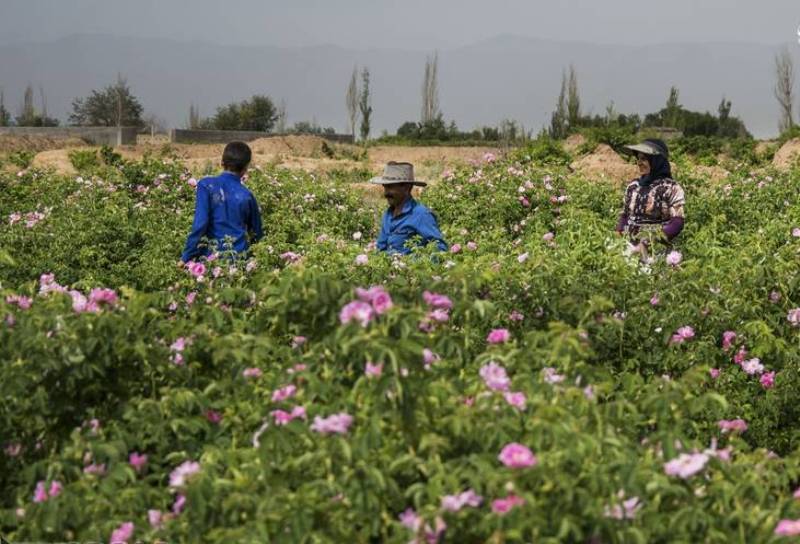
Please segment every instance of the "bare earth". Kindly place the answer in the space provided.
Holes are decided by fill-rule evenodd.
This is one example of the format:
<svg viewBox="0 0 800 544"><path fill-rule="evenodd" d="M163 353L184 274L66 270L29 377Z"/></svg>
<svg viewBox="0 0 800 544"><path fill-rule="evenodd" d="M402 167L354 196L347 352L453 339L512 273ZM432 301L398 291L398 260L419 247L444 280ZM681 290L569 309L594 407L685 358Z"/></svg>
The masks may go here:
<svg viewBox="0 0 800 544"><path fill-rule="evenodd" d="M314 136L290 136L259 139L249 143L254 153L253 162L258 166L272 165L285 168L316 172L335 170L368 170L375 175L380 174L386 162L401 161L414 163L417 178L424 180L437 179L445 168L473 160L480 160L486 152L500 153L499 149L488 147L452 147L436 146L426 147L380 146L370 147L365 158L362 146L334 144ZM125 158L138 159L148 153L158 156L172 156L178 158L197 174L217 172L224 144L171 144L164 137L154 137L140 137L136 146L124 146L114 149ZM69 154L76 149L92 149L84 143L72 140L68 141L44 140L26 138L24 142L8 139L0 144L0 153L26 149L37 152L33 163L35 167L52 168L57 172L69 175L76 173L69 159Z"/></svg>
<svg viewBox="0 0 800 544"><path fill-rule="evenodd" d="M331 143L311 135L264 138L250 142L254 155L254 165L264 166L268 165L310 172L349 171L369 172L373 175L379 175L388 161L400 161L414 164L417 179L428 181L439 180L444 169L475 160L481 160L486 153L502 154L501 150L492 147L400 146L373 146L365 152L362 146ZM148 137L140 136L137 145L120 147L115 149L127 159L140 159L146 154L178 158L197 176L219 171L223 144L171 144L164 136ZM17 151L36 151L33 166L53 169L58 173L76 175L68 155L77 149L93 149L80 140L36 137L13 137L0 135L0 156ZM571 171L592 181L622 184L638 176L636 165L602 143L590 153L577 156L570 166ZM724 182L730 174L725 168L725 157L721 157L720 166L694 166L687 172L674 172L678 175L706 177L718 182ZM788 141L775 155L773 165L779 169L785 169L800 158L800 139ZM586 141L574 135L564 144L574 152ZM364 186L365 193L369 193L375 187Z"/></svg>

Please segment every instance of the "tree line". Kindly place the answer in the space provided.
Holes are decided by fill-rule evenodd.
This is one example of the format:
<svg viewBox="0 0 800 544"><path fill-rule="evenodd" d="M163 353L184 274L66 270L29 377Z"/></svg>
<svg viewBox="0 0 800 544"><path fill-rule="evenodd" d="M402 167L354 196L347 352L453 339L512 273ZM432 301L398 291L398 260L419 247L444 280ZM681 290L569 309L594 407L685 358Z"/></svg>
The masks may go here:
<svg viewBox="0 0 800 544"><path fill-rule="evenodd" d="M688 110L680 102L680 93L676 86L671 87L664 107L657 111L645 114L617 112L613 100L602 114L585 114L579 92L577 70L571 65L562 74L561 85L549 126L542 131L556 140L587 129L608 129L633 132L648 128L677 130L686 136L715 136L725 138L751 138L741 118L731 114L733 103L723 95L715 113ZM382 140L396 139L414 141L464 141L473 140L513 142L530 138L532 134L520 123L511 119L502 120L496 127L484 126L468 131L460 131L454 121L445 121L439 96L439 59L437 53L426 58L421 85L421 105L419 121L403 121L392 138L384 132ZM289 127L286 122L287 108L285 99L276 104L269 95L257 94L249 98L218 107L213 115L204 118L195 104L190 104L186 127L193 129L240 130L284 133L335 134L334 127L321 127L314 121L300 121ZM116 82L101 89L92 90L88 96L74 99L68 121L72 126L110 126L157 127L162 130L165 124L153 115L146 116L139 100L132 92L125 78L119 75ZM363 142L370 138L373 111L369 68L354 66L344 93L348 128L354 139L358 136ZM22 126L41 127L58 126L61 121L48 115L46 93L39 85L38 106L33 86L28 83L16 116L12 116L6 103L4 90L0 87L0 126ZM775 56L775 79L774 94L779 106L779 128L781 133L800 132L794 121L794 65L790 53L785 49Z"/></svg>
<svg viewBox="0 0 800 544"><path fill-rule="evenodd" d="M679 89L671 85L664 108L641 116L637 113L625 114L616 111L613 100L607 107L604 114L587 115L583 113L579 94L577 74L574 67L570 66L568 71L563 71L560 91L547 132L553 138L560 139L585 129L602 128L615 128L632 132L649 129L673 129L686 136L713 136L725 138L751 138L741 118L731 115L732 103L723 96L718 106L716 115L709 112L699 112L690 110L681 105Z"/></svg>

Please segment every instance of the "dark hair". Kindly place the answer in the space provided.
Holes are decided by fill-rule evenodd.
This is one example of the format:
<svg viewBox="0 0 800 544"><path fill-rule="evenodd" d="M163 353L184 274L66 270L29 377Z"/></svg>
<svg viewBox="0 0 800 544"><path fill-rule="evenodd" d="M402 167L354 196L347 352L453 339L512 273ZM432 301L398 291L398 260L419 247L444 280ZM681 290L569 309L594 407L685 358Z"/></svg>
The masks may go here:
<svg viewBox="0 0 800 544"><path fill-rule="evenodd" d="M236 172L240 172L244 171L251 161L252 155L251 149L246 143L239 141L235 141L227 144L223 151L222 160L222 164L225 168Z"/></svg>

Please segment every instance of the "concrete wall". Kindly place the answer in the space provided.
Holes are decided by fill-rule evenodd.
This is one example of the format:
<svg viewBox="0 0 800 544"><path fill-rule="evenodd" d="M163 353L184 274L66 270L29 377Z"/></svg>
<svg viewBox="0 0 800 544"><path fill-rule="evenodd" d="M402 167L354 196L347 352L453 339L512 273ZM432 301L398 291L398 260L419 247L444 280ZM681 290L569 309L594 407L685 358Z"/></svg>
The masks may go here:
<svg viewBox="0 0 800 544"><path fill-rule="evenodd" d="M236 131L204 130L172 129L170 132L170 141L174 143L228 143L232 141L252 141L261 138L288 136L292 134L276 134L254 131ZM352 135L332 134L334 135L322 134L316 136L318 136L326 140L339 143L353 143Z"/></svg>
<svg viewBox="0 0 800 544"><path fill-rule="evenodd" d="M120 128L114 127L0 127L0 135L35 136L58 138L74 137L82 139L91 144L112 146L127 145L135 145L138 131L137 127L124 127Z"/></svg>

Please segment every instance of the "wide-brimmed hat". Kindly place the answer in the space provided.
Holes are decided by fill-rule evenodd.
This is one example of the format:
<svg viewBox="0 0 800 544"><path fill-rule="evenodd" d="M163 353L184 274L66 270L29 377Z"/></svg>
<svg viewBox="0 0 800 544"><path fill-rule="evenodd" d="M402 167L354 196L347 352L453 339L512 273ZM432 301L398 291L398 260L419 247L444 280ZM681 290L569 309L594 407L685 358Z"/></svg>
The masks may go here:
<svg viewBox="0 0 800 544"><path fill-rule="evenodd" d="M623 146L623 151L633 154L637 153L642 153L648 155L661 155L668 159L668 149L666 145L663 141L655 139L647 139L642 142L637 144Z"/></svg>
<svg viewBox="0 0 800 544"><path fill-rule="evenodd" d="M409 183L418 186L426 186L427 183L419 180L415 180L413 166L411 163L403 162L392 162L386 164L384 171L382 176L374 177L369 182L382 185L405 183Z"/></svg>

